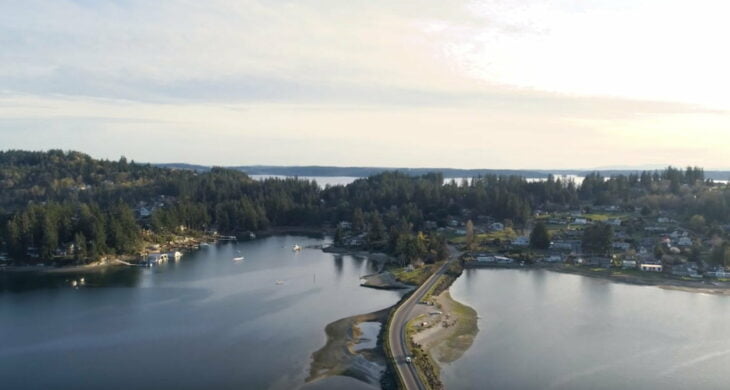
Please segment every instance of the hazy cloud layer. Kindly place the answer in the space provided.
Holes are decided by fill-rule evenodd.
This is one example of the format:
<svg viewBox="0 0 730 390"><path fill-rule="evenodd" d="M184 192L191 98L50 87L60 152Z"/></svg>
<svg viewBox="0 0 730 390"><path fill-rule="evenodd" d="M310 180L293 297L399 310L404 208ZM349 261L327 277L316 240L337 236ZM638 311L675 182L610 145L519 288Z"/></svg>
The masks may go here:
<svg viewBox="0 0 730 390"><path fill-rule="evenodd" d="M635 163L694 163L716 168L729 166L721 159L730 146L728 106L730 79L724 76L730 62L719 41L730 32L717 3L705 0L694 3L655 0L582 2L572 1L306 1L244 1L29 0L0 4L0 142L4 147L39 149L58 147L83 150L101 157L129 156L138 160L233 164L303 164L486 167L581 167Z"/></svg>

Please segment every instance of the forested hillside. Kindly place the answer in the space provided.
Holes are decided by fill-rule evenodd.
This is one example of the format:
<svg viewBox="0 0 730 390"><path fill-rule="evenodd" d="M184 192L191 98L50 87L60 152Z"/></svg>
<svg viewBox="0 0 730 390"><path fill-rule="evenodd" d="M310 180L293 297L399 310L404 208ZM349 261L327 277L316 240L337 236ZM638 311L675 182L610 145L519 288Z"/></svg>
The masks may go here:
<svg viewBox="0 0 730 390"><path fill-rule="evenodd" d="M413 176L397 172L389 172L357 180L350 185L321 188L313 181L290 179L253 180L240 171L218 168L203 172L169 169L131 162L122 157L119 161L96 160L82 153L53 150L48 152L0 151L0 208L2 249L15 259L72 258L81 263L106 254L138 254L144 242L177 232L214 230L226 235L283 226L334 227L339 221L351 221L368 234L368 245L393 252L404 245L398 238L411 239L438 226L445 226L451 218L465 219L486 216L500 221L509 220L517 226L525 224L536 209L550 210L609 204L631 209L640 208L647 211L667 210L686 220L697 213L713 224L728 223L730 191L704 179L703 171L697 168L677 169L608 178L591 173L580 186L550 177L545 181L531 182L516 176L483 176L468 182L443 184L442 174Z"/></svg>

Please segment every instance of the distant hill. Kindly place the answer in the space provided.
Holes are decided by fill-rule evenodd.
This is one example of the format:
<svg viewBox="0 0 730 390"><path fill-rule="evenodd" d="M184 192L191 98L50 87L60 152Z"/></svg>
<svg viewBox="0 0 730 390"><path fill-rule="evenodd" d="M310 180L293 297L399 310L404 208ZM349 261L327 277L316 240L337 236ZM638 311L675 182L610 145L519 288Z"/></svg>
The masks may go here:
<svg viewBox="0 0 730 390"><path fill-rule="evenodd" d="M185 170L191 170L200 172L204 172L208 171L212 168L208 166L197 165L184 163L162 163L158 164L151 164L153 165L162 168L174 169Z"/></svg>
<svg viewBox="0 0 730 390"><path fill-rule="evenodd" d="M548 173L528 170L505 170L483 169L463 169L441 168L394 168L372 167L341 167L319 166L294 166L290 167L284 166L241 166L232 168L243 171L251 175L271 175L294 176L336 176L365 177L384 172L398 171L410 175L416 176L434 172L442 173L447 178L471 177L488 174L507 175L514 175L528 177L547 177Z"/></svg>
<svg viewBox="0 0 730 390"><path fill-rule="evenodd" d="M445 178L458 178L488 175L512 175L530 178L547 178L550 174L557 175L567 175L584 176L589 173L598 171L605 176L626 175L633 173L640 173L643 169L598 169L592 170L570 169L543 170L477 169L433 168L396 168L374 167L346 167L324 166L277 166L255 165L253 166L234 166L226 168L238 170L251 175L268 175L310 177L368 177L382 172L397 171L415 176L433 172L442 173ZM153 164L159 167L188 170L203 172L210 170L209 166L180 163ZM730 180L730 171L705 171L705 178L716 180Z"/></svg>

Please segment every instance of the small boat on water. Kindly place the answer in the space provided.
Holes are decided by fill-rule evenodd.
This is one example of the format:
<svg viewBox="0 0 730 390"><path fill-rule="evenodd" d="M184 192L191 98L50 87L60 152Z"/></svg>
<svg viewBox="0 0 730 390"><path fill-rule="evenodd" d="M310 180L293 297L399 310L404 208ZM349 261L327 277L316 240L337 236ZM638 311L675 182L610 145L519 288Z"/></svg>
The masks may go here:
<svg viewBox="0 0 730 390"><path fill-rule="evenodd" d="M296 244L292 246L292 251L297 252L301 251L302 249L302 247L300 245Z"/></svg>
<svg viewBox="0 0 730 390"><path fill-rule="evenodd" d="M280 280L278 280L274 283L277 285L283 285L284 283L284 281Z"/></svg>
<svg viewBox="0 0 730 390"><path fill-rule="evenodd" d="M233 261L241 261L245 260L244 255L243 257L241 253L240 250L238 252L237 250L238 256L233 258Z"/></svg>

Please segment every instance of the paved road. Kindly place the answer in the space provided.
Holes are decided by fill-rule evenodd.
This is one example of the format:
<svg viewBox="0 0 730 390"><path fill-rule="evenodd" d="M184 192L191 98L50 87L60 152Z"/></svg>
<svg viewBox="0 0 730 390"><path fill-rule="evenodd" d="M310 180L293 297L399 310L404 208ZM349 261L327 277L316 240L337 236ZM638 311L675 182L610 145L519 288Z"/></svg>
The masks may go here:
<svg viewBox="0 0 730 390"><path fill-rule="evenodd" d="M414 364L410 364L406 362L406 356L410 355L406 343L406 326L408 321L412 318L413 310L416 305L446 270L447 266L458 257L458 252L452 247L450 247L450 259L446 262L419 287L396 311L392 319L389 331L389 343L397 372L403 380L405 386L405 390L426 390L427 386L421 381Z"/></svg>

